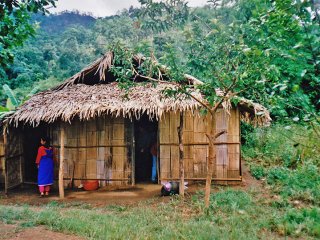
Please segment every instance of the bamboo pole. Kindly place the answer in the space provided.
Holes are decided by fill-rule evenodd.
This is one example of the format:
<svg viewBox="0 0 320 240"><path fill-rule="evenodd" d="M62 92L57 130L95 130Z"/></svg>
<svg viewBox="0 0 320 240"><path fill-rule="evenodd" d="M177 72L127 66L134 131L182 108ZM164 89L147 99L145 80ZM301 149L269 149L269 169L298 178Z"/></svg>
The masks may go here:
<svg viewBox="0 0 320 240"><path fill-rule="evenodd" d="M184 115L183 112L180 112L180 125L178 128L179 147L179 178L180 176L179 192L180 196L184 197L184 153L183 138L183 134L184 118L183 120Z"/></svg>
<svg viewBox="0 0 320 240"><path fill-rule="evenodd" d="M7 152L7 127L6 124L3 128L3 138L4 154L4 167L3 171L5 180L5 195L7 198L8 194L8 183L7 166L7 161L8 159L6 158Z"/></svg>
<svg viewBox="0 0 320 240"><path fill-rule="evenodd" d="M60 135L60 158L59 175L59 195L60 199L63 199L64 197L64 186L63 181L64 175L63 177L64 169L64 155L65 157L64 150L64 144L65 132L63 124L61 124Z"/></svg>

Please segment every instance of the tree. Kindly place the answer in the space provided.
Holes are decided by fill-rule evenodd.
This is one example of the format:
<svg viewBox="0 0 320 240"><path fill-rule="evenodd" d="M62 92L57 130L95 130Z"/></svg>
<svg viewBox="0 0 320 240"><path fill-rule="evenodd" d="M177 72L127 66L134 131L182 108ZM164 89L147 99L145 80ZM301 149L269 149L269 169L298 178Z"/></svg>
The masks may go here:
<svg viewBox="0 0 320 240"><path fill-rule="evenodd" d="M22 45L25 40L30 36L34 35L35 31L34 28L30 22L30 13L34 13L41 12L44 14L48 13L48 8L55 5L55 0L21 0L23 1L15 0L5 1L0 2L0 67L6 67L8 63L12 62L14 57L11 51L14 48Z"/></svg>
<svg viewBox="0 0 320 240"><path fill-rule="evenodd" d="M161 7L160 16L166 15L162 11L167 11L168 16L186 16L183 22L174 17L169 25L170 28L176 20L176 24L186 23L189 15L193 20L191 27L185 31L186 43L187 60L183 62L180 61L178 50L168 45L165 56L161 58L167 66L170 66L168 73L173 84L181 82L182 71L197 69L201 74L201 79L206 80L205 84L201 85L200 89L205 97L205 101L200 100L189 94L187 89L182 85L176 84L178 91L186 94L198 101L208 112L211 116L213 125L215 121L215 114L219 107L225 102L232 101L236 103L238 96L241 96L243 92L254 94L258 92L264 92L264 85L262 81L264 75L269 75L267 58L262 58L263 52L256 47L249 47L245 41L245 35L248 31L239 23L227 24L224 23L223 14L228 6L220 5L215 8L215 14L217 18L207 22L196 15L191 14L183 14L187 8L175 9L175 14L172 14L172 10L167 10L172 2L176 5L180 6L184 6L184 1L168 1L166 7ZM206 134L209 140L209 159L207 167L207 175L205 193L205 204L208 208L215 153L214 141L225 132L216 132L213 127L211 132ZM149 8L144 9L151 14L157 13L153 8L158 9L158 4L148 1ZM162 18L151 18L156 22L162 21ZM217 89L220 89L220 94L217 94ZM157 24L161 28L164 24ZM179 186L184 186L181 182Z"/></svg>

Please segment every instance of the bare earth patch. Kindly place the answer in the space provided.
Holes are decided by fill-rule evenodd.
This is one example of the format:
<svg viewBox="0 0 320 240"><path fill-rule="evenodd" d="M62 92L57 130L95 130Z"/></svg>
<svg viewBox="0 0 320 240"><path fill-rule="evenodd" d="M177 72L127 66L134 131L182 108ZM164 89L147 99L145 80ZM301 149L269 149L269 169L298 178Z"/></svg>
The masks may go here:
<svg viewBox="0 0 320 240"><path fill-rule="evenodd" d="M52 192L51 196L43 198L39 198L39 194L36 186L27 186L10 191L8 197L4 197L3 193L0 192L1 197L0 200L0 204L10 204L8 205L17 204L27 204L35 206L39 206L55 201L62 203L66 203L81 202L90 204L94 206L121 205L135 205L140 202L152 199L156 202L166 202L170 200L169 197L160 197L161 185L155 184L138 184L135 186L110 186L101 188L96 191L84 191L76 189L72 190L66 190L64 200L60 200L58 194L57 190ZM245 191L251 188L259 189L263 188L262 182L253 178L245 164L243 164L242 169L243 181L230 186L231 188L244 190ZM188 190L186 192L187 198L199 190L204 190L204 183L195 183L190 185ZM213 192L220 191L213 184ZM269 195L268 191L263 190L262 193Z"/></svg>
<svg viewBox="0 0 320 240"><path fill-rule="evenodd" d="M24 228L19 227L16 225L10 225L1 223L0 226L0 239L3 240L14 240L18 239L31 240L66 240L64 239L73 240L83 240L85 239L77 236L76 236L55 232L48 230L41 226L40 227Z"/></svg>

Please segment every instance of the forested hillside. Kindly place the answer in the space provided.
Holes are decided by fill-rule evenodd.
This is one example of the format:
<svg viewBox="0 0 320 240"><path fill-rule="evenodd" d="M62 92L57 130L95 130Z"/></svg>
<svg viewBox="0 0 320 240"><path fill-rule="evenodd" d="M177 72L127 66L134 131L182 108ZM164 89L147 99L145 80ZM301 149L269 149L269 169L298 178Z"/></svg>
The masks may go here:
<svg viewBox="0 0 320 240"><path fill-rule="evenodd" d="M176 22L171 26L167 26L162 20L153 25L151 16L139 14L139 9L131 8L111 17L96 19L88 15L82 15L76 12L68 12L50 16L35 15L32 19L37 26L37 32L35 36L27 41L23 47L14 49L15 61L6 69L0 69L1 81L2 85L6 83L22 98L34 88L43 90L56 84L71 76L107 51L109 46L117 42L122 42L146 54L152 52L166 64L171 64L168 53L175 55L178 67L204 81L212 81L216 78L223 77L213 74L224 68L227 52L243 50L238 62L250 58L255 65L242 72L239 76L245 85L246 79L253 79L261 85L261 95L243 91L243 96L261 103L267 106L275 117L294 117L302 113L299 109L303 108L310 112L320 108L319 95L319 45L317 41L319 33L317 26L318 18L310 15L303 4L289 10L285 8L285 3L276 5L264 3L260 1L252 0L250 1L238 1L234 6L226 4L216 7L212 4L205 7L190 10L190 15L182 15L183 21ZM298 20L293 19L296 15L306 22L300 26ZM223 50L226 44L234 47ZM1 100L7 97L1 94Z"/></svg>

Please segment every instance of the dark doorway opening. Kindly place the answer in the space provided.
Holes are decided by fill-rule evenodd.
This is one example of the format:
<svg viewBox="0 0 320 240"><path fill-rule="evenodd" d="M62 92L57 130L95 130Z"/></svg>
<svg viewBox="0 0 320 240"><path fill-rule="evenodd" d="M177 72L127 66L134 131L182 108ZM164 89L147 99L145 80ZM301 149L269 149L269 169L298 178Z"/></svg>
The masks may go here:
<svg viewBox="0 0 320 240"><path fill-rule="evenodd" d="M36 165L35 162L39 146L40 146L40 140L41 136L45 136L47 132L47 128L43 125L35 128L29 127L25 127L23 133L23 141L24 163L24 182L31 183L35 183L37 182L37 178L38 170Z"/></svg>
<svg viewBox="0 0 320 240"><path fill-rule="evenodd" d="M144 114L139 120L135 120L134 124L135 134L134 132L135 144L135 180L137 183L142 182L151 182L152 170L152 159L151 148L153 144L158 145L158 121L154 120L150 120L148 115Z"/></svg>

